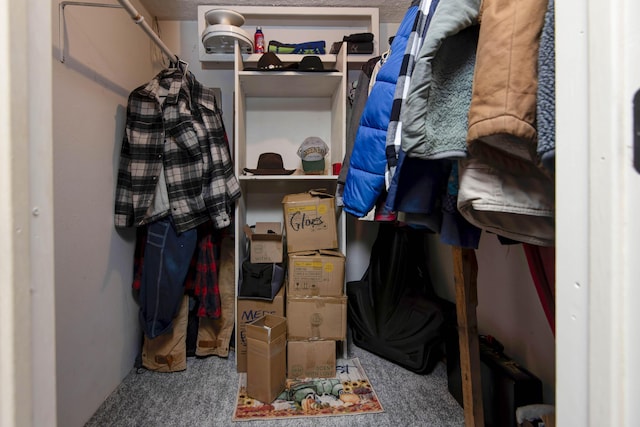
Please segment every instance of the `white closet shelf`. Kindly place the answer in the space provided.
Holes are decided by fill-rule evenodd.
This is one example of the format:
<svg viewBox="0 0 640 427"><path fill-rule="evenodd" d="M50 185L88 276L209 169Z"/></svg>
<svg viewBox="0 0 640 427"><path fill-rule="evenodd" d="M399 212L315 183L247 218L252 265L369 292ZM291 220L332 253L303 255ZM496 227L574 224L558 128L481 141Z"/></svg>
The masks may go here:
<svg viewBox="0 0 640 427"><path fill-rule="evenodd" d="M288 54L276 53L279 59L285 63L296 63L301 61L306 55L296 54ZM252 54L250 55L244 55L243 58L245 64L251 63L256 65L263 54ZM316 55L321 59L324 64L328 64L335 63L337 59L337 55L333 54L325 54L323 55Z"/></svg>
<svg viewBox="0 0 640 427"><path fill-rule="evenodd" d="M239 82L246 96L257 97L328 97L332 96L342 81L343 75L341 72L306 72L290 71L264 72L258 71L242 71L238 73Z"/></svg>
<svg viewBox="0 0 640 427"><path fill-rule="evenodd" d="M255 181L259 182L266 181L300 181L304 182L313 181L337 181L337 175L314 175L294 174L292 175L257 176L253 175L240 175L239 178L242 181Z"/></svg>
<svg viewBox="0 0 640 427"><path fill-rule="evenodd" d="M379 55L379 8L351 7L294 7L199 5L197 15L198 23L199 57L202 62L210 63L214 67L223 67L225 63L234 63L234 55L226 53L207 53L201 41L202 35L207 25L205 14L212 9L229 9L239 13L244 17L245 23L241 28L252 35L257 25L261 26L264 32L266 45L271 41L294 44L312 41L325 41L326 54L320 55L324 63L335 63L338 57L330 53L332 43L342 41L344 36L356 33L372 33L374 37L372 54L348 54L347 63L363 63ZM277 54L285 62L298 62L303 55ZM262 54L243 54L243 62L256 63Z"/></svg>

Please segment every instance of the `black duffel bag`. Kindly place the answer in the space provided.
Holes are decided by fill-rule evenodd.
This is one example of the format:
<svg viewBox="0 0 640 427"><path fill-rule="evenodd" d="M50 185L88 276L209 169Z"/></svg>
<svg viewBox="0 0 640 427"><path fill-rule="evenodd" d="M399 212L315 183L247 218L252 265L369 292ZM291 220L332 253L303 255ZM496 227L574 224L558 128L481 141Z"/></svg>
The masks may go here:
<svg viewBox="0 0 640 427"><path fill-rule="evenodd" d="M348 321L354 344L414 372L421 374L430 373L443 356L447 325L455 314L455 305L438 297L433 288L428 272L428 258L425 239L429 232L390 224L381 224L372 249L368 268L361 280L347 283L348 309Z"/></svg>

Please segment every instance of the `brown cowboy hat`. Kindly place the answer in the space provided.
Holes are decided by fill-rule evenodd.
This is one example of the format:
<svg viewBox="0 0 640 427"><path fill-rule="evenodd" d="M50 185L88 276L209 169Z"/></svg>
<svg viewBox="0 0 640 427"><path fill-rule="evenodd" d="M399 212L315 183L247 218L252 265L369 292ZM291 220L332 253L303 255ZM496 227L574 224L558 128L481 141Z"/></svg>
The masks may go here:
<svg viewBox="0 0 640 427"><path fill-rule="evenodd" d="M244 168L243 171L258 175L289 175L294 173L295 169L292 170L284 169L283 162L281 155L277 153L262 153L259 157L256 169Z"/></svg>

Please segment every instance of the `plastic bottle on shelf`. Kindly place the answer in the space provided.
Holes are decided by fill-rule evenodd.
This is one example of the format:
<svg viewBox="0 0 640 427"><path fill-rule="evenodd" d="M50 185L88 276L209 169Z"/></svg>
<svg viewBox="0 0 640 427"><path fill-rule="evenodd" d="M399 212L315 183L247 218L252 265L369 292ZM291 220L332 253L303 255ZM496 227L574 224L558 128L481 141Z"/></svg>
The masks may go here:
<svg viewBox="0 0 640 427"><path fill-rule="evenodd" d="M256 26L256 31L254 35L254 52L257 53L264 53L264 35L260 26Z"/></svg>

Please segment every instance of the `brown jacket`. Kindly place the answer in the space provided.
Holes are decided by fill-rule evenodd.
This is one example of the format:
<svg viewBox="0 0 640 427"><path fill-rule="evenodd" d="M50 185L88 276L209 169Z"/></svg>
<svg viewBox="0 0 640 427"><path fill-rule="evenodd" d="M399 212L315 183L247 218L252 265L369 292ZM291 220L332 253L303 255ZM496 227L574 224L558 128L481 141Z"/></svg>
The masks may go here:
<svg viewBox="0 0 640 427"><path fill-rule="evenodd" d="M471 158L460 162L459 179L458 210L469 222L480 228L514 240L542 246L554 246L555 233L554 214L555 207L553 179L540 167L537 157L536 107L538 50L548 0L483 0L480 11L480 28L471 102L468 119L467 147Z"/></svg>
<svg viewBox="0 0 640 427"><path fill-rule="evenodd" d="M537 164L536 153L537 141L535 124L536 112L537 71L538 52L540 37L548 0L483 0L480 11L480 28L471 104L469 112L469 126L467 138L468 149L471 154L499 167L506 167L512 162L502 163L501 156L507 154Z"/></svg>

